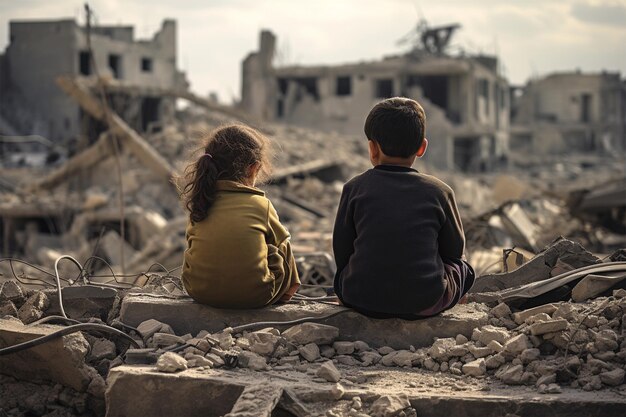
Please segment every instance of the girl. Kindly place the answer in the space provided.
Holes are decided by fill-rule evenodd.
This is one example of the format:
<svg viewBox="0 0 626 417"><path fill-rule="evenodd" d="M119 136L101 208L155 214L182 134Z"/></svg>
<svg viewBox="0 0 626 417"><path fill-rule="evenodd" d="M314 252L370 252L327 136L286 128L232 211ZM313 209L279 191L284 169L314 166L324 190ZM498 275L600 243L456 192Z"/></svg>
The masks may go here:
<svg viewBox="0 0 626 417"><path fill-rule="evenodd" d="M262 191L255 187L257 179L265 179L270 169L268 154L269 142L264 136L252 128L241 125L231 125L217 129L208 136L204 145L204 154L188 166L185 172L185 183L181 191L181 196L190 214L189 222L186 230L187 248L184 254L182 281L189 295L197 301L218 308L244 309L268 306L280 300L287 301L297 290L300 283L290 244L288 231L283 227L273 206Z"/></svg>

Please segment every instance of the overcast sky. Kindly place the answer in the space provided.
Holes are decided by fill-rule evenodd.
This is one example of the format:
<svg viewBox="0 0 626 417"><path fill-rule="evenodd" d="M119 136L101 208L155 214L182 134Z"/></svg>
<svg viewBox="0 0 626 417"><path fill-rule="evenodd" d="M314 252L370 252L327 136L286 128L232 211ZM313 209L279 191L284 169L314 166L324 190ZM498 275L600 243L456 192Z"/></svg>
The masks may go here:
<svg viewBox="0 0 626 417"><path fill-rule="evenodd" d="M407 49L396 45L396 41L415 27L420 12L433 25L457 22L463 26L452 42L470 52L498 53L502 60L505 74L513 84L522 84L531 76L566 70L599 71L603 69L626 73L626 0L366 0L91 0L91 4L101 24L134 24L136 37L151 37L164 18L175 18L178 22L179 67L187 72L193 91L203 95L215 90L223 102L240 96L241 60L258 46L259 29L270 29L276 33L281 62L289 64L326 64L375 59ZM83 24L82 2L75 0L0 0L0 51L8 44L8 21L12 19L51 19L74 16Z"/></svg>

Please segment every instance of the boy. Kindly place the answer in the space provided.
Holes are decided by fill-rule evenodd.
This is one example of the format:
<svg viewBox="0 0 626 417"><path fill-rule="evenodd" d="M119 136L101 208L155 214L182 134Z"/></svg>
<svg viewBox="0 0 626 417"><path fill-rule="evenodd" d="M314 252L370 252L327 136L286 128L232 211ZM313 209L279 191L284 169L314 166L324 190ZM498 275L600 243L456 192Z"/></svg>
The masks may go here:
<svg viewBox="0 0 626 417"><path fill-rule="evenodd" d="M435 315L456 305L474 283L474 270L463 258L465 240L460 218L452 189L442 181L411 168L416 158L423 156L428 144L425 134L425 114L421 106L414 100L396 97L379 102L369 113L364 128L368 140L370 160L374 167L352 179L344 186L336 218L333 235L333 249L337 266L334 282L335 292L343 304L369 316L380 318L396 317L407 319L415 319Z"/></svg>

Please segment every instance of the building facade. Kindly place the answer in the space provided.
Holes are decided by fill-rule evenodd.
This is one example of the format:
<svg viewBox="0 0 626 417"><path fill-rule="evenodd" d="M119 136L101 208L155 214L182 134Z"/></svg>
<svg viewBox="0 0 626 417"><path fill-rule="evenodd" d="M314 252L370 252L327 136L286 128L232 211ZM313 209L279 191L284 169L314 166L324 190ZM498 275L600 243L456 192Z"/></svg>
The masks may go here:
<svg viewBox="0 0 626 417"><path fill-rule="evenodd" d="M626 81L622 79L619 73L602 72L598 73L564 72L529 81L524 87L514 90L512 116L512 146L516 148L529 147L539 152L564 153L573 151L586 152L604 152L609 153L626 149Z"/></svg>
<svg viewBox="0 0 626 417"><path fill-rule="evenodd" d="M73 20L52 21L10 21L10 42L4 54L0 56L0 118L5 131L12 130L12 134L28 135L33 134L40 135L56 143L61 143L87 135L91 141L95 135L94 122L54 83L58 76L91 77L95 75L94 60L100 76L111 79L116 83L141 87L184 89L188 86L184 74L176 69L176 21L165 20L160 29L150 40L135 40L133 26L96 26L91 28L92 58L88 49L87 31ZM151 122L157 122L174 110L174 99L142 95L130 98L110 95L109 100L113 109L122 115L132 106L134 117L130 124L140 131L147 130Z"/></svg>
<svg viewBox="0 0 626 417"><path fill-rule="evenodd" d="M298 66L276 67L272 64L277 39L270 31L261 31L259 50L247 56L242 65L242 108L253 115L269 120L347 134L362 135L364 121L370 109L379 101L387 97L400 96L414 98L422 104L427 116L427 136L429 140L428 161L439 168L467 171L485 171L493 169L505 158L508 150L509 108L508 81L498 73L497 57L483 56L465 57L414 51L405 55L385 58L379 61L327 66Z"/></svg>

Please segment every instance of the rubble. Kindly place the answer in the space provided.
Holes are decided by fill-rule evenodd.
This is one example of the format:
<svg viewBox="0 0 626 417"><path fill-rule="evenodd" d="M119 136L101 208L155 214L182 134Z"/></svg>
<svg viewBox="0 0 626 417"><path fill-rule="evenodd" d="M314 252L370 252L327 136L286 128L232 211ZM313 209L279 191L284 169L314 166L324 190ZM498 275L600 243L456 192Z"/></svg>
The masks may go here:
<svg viewBox="0 0 626 417"><path fill-rule="evenodd" d="M187 362L184 358L177 354L172 352L166 352L160 356L156 364L157 371L172 373L181 371L187 369Z"/></svg>

